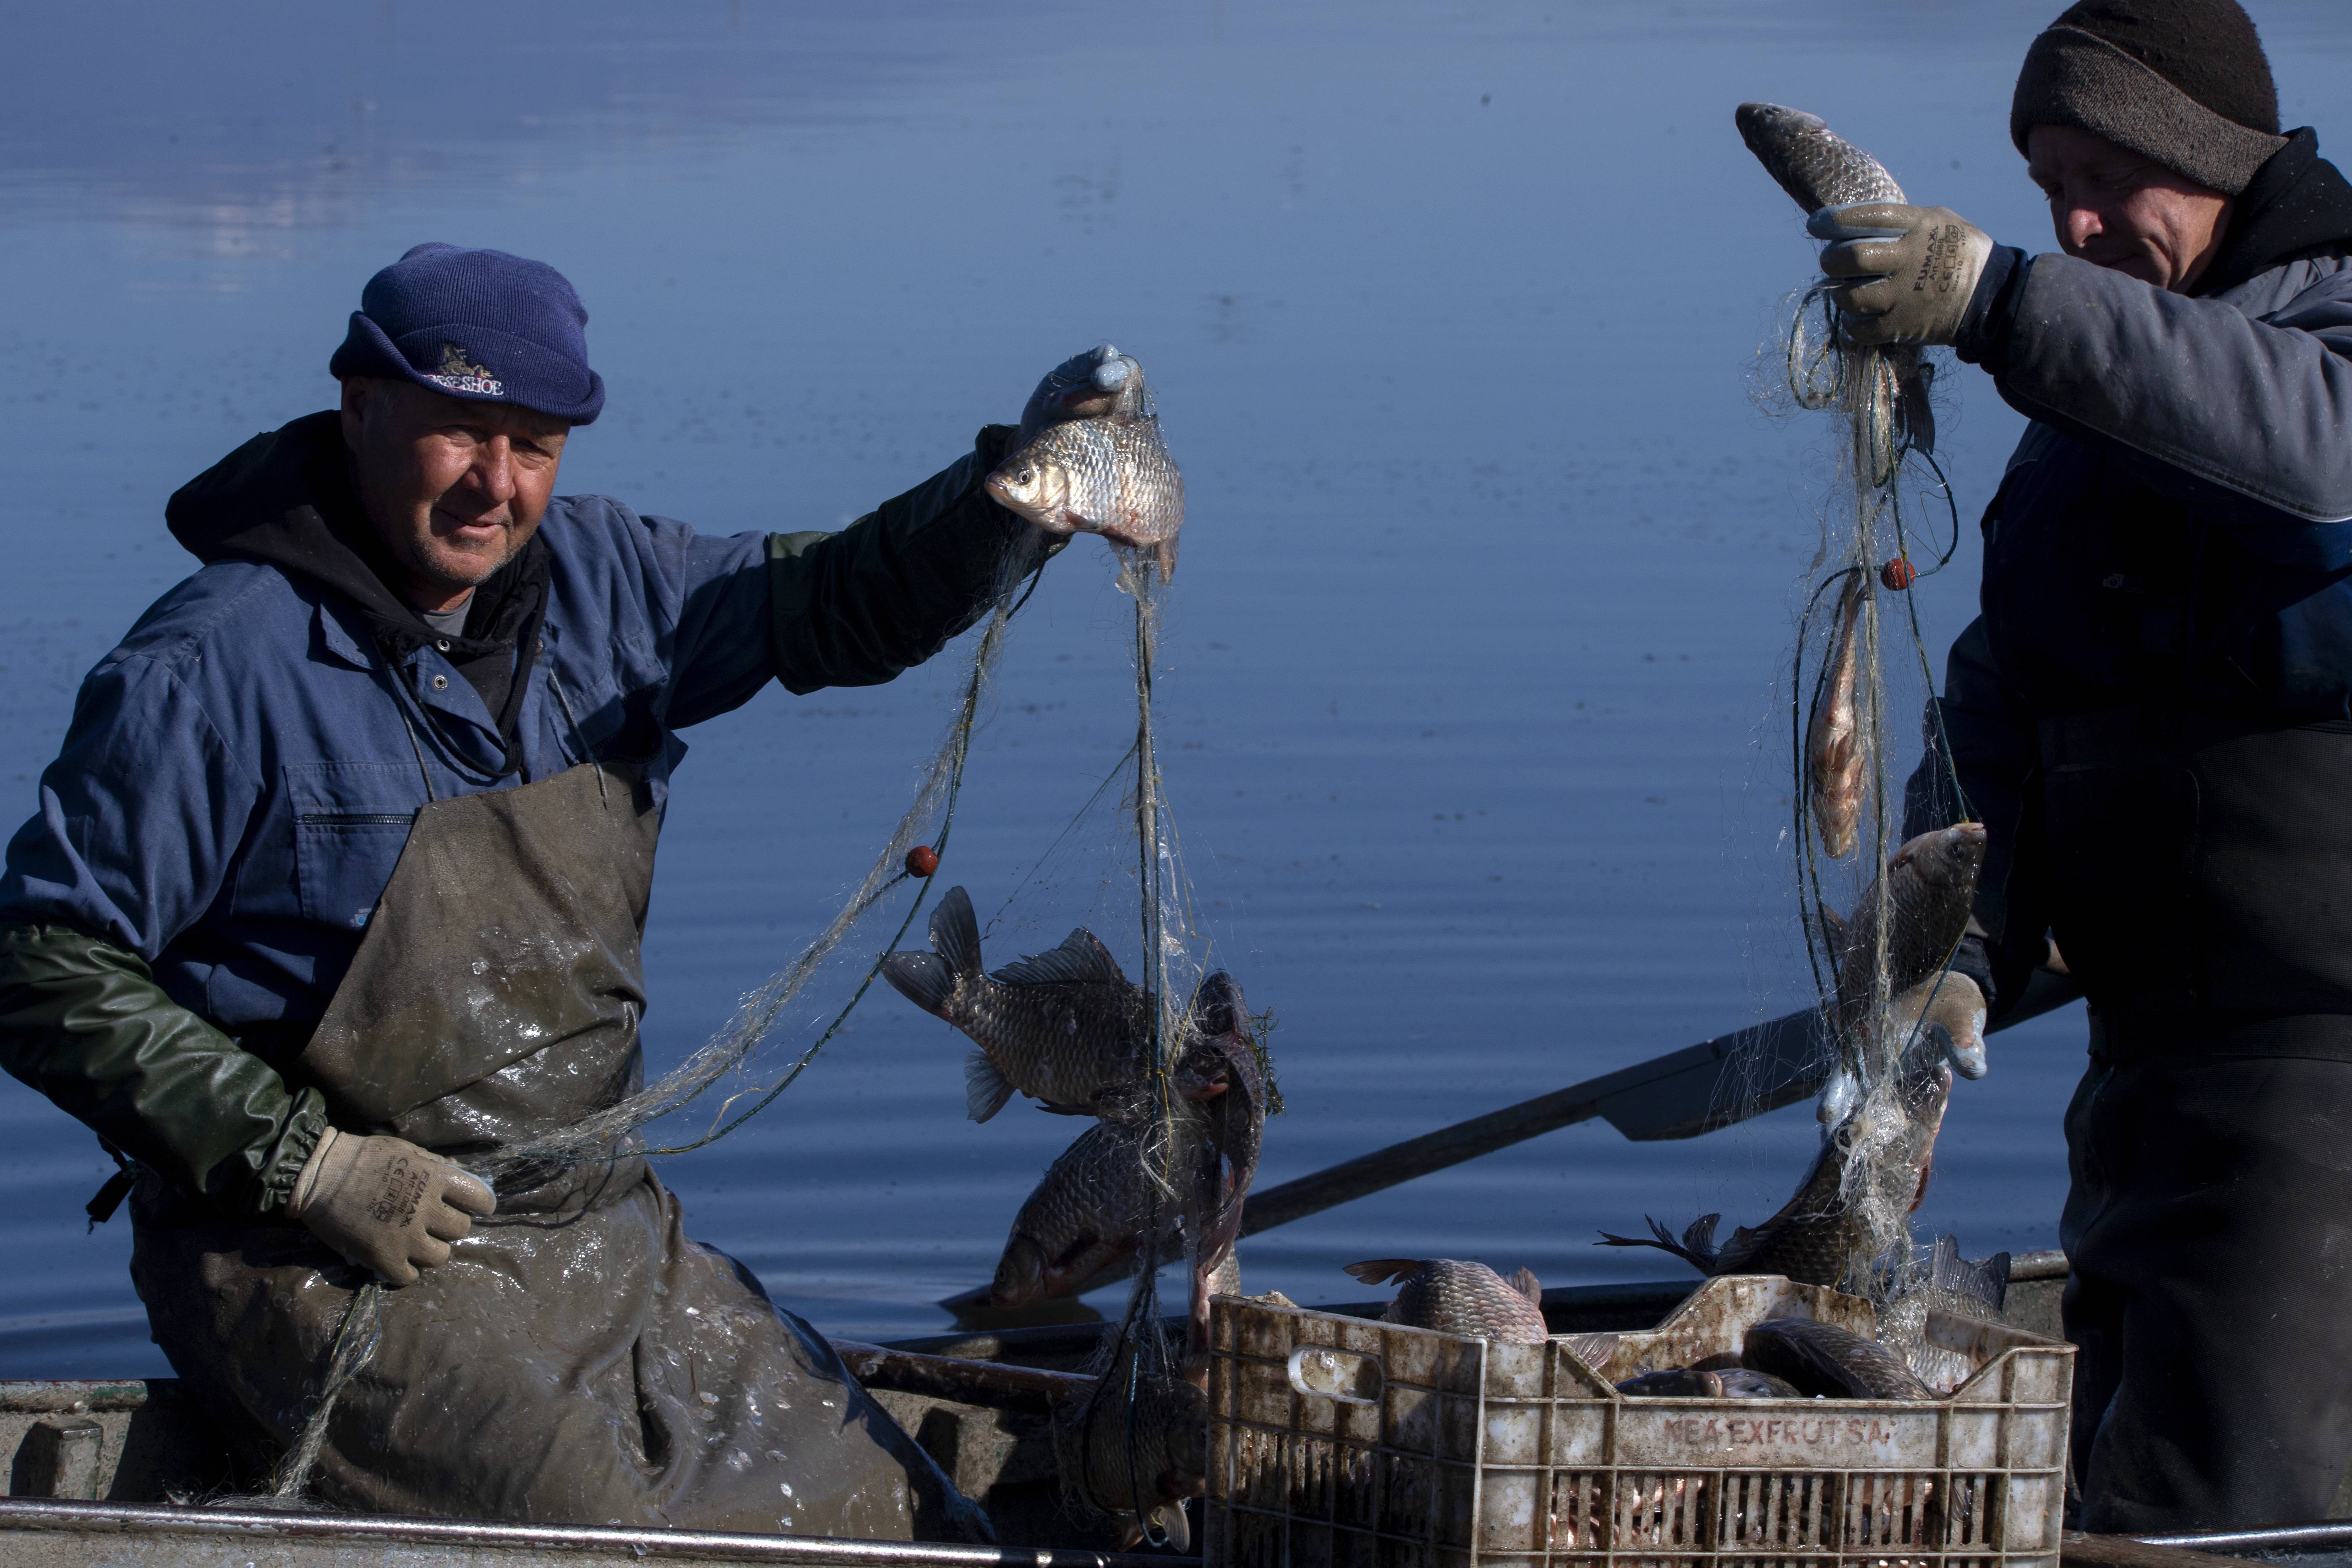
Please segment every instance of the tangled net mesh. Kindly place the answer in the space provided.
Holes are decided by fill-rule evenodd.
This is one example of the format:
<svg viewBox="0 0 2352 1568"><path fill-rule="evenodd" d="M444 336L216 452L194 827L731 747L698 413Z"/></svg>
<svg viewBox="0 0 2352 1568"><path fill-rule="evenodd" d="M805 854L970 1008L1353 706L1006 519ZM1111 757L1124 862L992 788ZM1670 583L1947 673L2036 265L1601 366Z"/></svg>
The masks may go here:
<svg viewBox="0 0 2352 1568"><path fill-rule="evenodd" d="M1880 874L1902 839L1906 767L1898 767L1896 710L1936 690L1912 587L1948 564L1958 546L1958 512L1949 485L1934 458L1928 398L1937 364L1916 348L1859 347L1841 341L1825 279L1794 297L1777 377L1795 408L1832 415L1840 473L1809 575L1813 579L1800 623L1790 690L1793 780L1791 837L1797 847L1803 934L1818 998L1839 1053L1822 1114L1841 1161L1840 1195L1859 1237L1847 1263L1847 1287L1876 1297L1907 1288L1915 1253L1908 1218L1918 1190L1902 1075L1921 1025L1896 1019L1889 950L1895 921L1889 877ZM1824 611L1852 586L1861 592L1853 625L1856 731L1864 764L1858 856L1849 869L1831 859L1810 811L1806 721L1831 673L1840 616ZM1839 963L1832 915L1843 907L1849 929L1870 936L1861 995L1842 994L1856 966ZM1932 702L1924 741L1946 775L1951 767ZM1939 512L1952 531L1947 543L1921 526ZM1900 590L1880 574L1895 562L1910 578ZM1921 545L1933 560L1913 562Z"/></svg>

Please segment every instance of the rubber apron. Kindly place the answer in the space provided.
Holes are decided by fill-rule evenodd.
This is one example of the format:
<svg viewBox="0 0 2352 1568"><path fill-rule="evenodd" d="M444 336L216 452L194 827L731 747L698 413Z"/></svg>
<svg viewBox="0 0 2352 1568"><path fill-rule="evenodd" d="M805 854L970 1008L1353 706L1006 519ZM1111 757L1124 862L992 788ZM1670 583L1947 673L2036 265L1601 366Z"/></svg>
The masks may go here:
<svg viewBox="0 0 2352 1568"><path fill-rule="evenodd" d="M682 1235L680 1206L634 1152L586 1162L546 1162L500 1183L499 1211L415 1285L383 1294L381 1343L336 1405L313 1485L322 1500L361 1510L553 1522L618 1523L891 1539L960 1538L971 1510L805 1323L773 1308L747 1269ZM352 964L289 1079L316 1085L344 1131L396 1134L457 1161L570 1123L640 1085L641 947L660 812L640 767L597 762L520 787L434 801L421 808ZM148 1179L136 1195L133 1272L161 1345L215 1415L264 1451L297 1435L362 1274L290 1222L226 1222Z"/></svg>
<svg viewBox="0 0 2352 1568"><path fill-rule="evenodd" d="M2086 1529L2109 1533L2252 1527L2326 1516L2352 1457L2352 1296L2340 1261L2352 1248L2352 726L2339 721L2285 729L2153 705L2043 721L2041 737L2054 935L2091 996L2091 1065L2066 1114L2071 1184L2060 1233L2072 1267L2063 1309L2068 1336L2077 1346L2072 1458Z"/></svg>

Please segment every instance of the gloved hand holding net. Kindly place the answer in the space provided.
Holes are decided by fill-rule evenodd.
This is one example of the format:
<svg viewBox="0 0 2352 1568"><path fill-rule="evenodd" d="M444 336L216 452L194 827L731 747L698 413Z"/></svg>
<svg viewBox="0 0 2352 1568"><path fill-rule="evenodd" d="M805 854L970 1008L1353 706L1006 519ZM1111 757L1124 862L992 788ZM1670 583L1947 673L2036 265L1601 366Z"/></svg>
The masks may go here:
<svg viewBox="0 0 2352 1568"><path fill-rule="evenodd" d="M349 1260L396 1286L415 1283L422 1270L448 1261L451 1243L468 1235L473 1219L495 1213L496 1202L490 1188L478 1178L401 1139L389 1136L359 1136L328 1128L299 1174L285 1211Z"/></svg>

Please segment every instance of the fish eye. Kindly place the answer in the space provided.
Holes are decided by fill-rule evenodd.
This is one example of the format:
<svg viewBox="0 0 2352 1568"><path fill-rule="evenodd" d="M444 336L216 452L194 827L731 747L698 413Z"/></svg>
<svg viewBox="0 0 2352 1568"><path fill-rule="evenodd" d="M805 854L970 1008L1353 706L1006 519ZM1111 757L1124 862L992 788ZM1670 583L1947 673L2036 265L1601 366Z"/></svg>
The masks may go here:
<svg viewBox="0 0 2352 1568"><path fill-rule="evenodd" d="M1026 485L1034 482L1036 477L1036 471L1034 467L1024 467L1015 477L1015 483Z"/></svg>

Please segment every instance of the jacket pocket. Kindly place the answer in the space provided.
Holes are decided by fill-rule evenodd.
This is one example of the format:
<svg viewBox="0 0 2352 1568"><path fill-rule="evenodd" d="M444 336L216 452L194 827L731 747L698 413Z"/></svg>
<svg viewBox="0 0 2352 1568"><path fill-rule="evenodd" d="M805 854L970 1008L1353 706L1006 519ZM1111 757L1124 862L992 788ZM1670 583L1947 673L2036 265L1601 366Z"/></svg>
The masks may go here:
<svg viewBox="0 0 2352 1568"><path fill-rule="evenodd" d="M297 884L301 912L307 920L345 930L364 930L404 848L424 797L423 782L415 763L329 763L289 764L286 769L288 795L294 816Z"/></svg>

